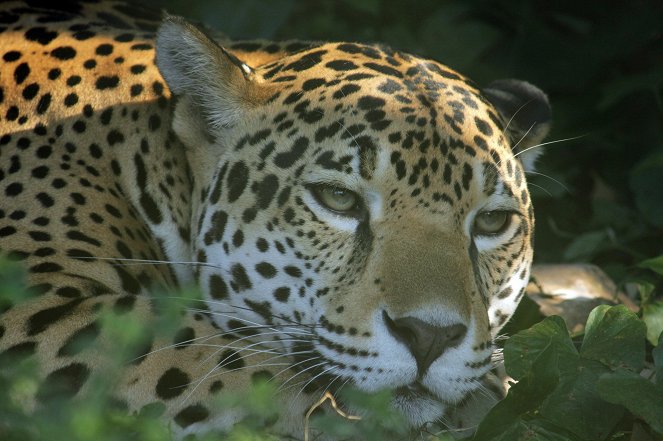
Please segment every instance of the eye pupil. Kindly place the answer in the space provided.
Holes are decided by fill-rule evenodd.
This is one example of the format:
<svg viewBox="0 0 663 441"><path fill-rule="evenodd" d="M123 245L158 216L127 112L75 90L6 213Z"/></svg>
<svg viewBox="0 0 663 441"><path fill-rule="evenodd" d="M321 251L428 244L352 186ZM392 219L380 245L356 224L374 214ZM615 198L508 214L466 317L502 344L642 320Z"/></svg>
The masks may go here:
<svg viewBox="0 0 663 441"><path fill-rule="evenodd" d="M497 210L493 211L489 211L478 214L474 223L474 233L480 235L496 235L503 231L508 227L510 220L509 212L501 210Z"/></svg>
<svg viewBox="0 0 663 441"><path fill-rule="evenodd" d="M352 191L340 187L328 185L319 185L312 188L313 193L320 204L332 211L347 215L356 210L359 203L359 197Z"/></svg>

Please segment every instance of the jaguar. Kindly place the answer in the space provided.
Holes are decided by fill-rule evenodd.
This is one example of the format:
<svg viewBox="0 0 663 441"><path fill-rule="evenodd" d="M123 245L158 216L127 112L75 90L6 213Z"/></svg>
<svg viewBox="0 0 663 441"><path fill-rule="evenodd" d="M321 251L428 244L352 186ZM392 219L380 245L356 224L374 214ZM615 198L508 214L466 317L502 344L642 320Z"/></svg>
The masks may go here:
<svg viewBox="0 0 663 441"><path fill-rule="evenodd" d="M1 354L37 360L39 383L21 402L30 412L45 406L53 396L76 400L86 395L96 375L118 375L111 394L114 404L133 414L156 402L164 404L163 418L178 437L209 431L226 431L244 417L240 410L218 410L218 396L246 392L257 379L267 378L281 385L276 399L283 411L272 430L281 436L303 437L304 416L321 396L350 385L364 392L391 391L391 404L414 430L439 420L459 428L470 427L502 392L491 373L495 338L514 311L528 282L533 250L534 215L525 174L532 169L552 117L546 94L526 81L499 79L482 87L440 63L379 45L352 42L234 41L179 17L160 14L127 2L72 2L56 9L43 1L3 2L0 14L0 249L5 258L22 262L32 298L4 308L0 321ZM140 347L118 369L108 370L113 335L103 323L109 311L147 325ZM203 296L199 307L180 311L176 333L159 333L156 324L171 293L196 285Z"/></svg>

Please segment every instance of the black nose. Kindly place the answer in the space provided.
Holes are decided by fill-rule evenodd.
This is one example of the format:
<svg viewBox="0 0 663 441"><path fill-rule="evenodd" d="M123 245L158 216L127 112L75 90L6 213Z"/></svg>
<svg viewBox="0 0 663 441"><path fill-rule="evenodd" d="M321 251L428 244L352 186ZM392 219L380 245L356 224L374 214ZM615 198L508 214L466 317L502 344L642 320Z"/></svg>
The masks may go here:
<svg viewBox="0 0 663 441"><path fill-rule="evenodd" d="M382 312L386 324L389 330L394 337L406 345L416 360L418 368L419 376L422 376L433 362L442 355L445 350L456 346L461 342L467 331L467 327L462 324L455 324L447 326L437 326L429 324L417 318L411 317L406 317L395 319L391 319L386 312Z"/></svg>

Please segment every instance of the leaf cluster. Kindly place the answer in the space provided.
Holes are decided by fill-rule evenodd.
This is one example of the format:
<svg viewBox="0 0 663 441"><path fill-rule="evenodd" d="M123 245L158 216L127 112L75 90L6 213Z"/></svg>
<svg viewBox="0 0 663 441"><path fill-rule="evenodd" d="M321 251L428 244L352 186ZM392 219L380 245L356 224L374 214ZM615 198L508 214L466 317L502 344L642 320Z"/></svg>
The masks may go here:
<svg viewBox="0 0 663 441"><path fill-rule="evenodd" d="M506 371L517 383L513 384L506 399L496 405L480 425L473 441L523 440L568 440L572 441L629 440L634 426L638 425L646 430L654 440L663 435L663 378L658 374L656 382L641 375L646 362L646 326L636 315L623 306L608 307L604 305L593 310L587 322L584 337L578 347L569 335L564 321L560 317L552 316L510 338L504 348ZM652 352L657 373L663 372L663 346L659 346Z"/></svg>

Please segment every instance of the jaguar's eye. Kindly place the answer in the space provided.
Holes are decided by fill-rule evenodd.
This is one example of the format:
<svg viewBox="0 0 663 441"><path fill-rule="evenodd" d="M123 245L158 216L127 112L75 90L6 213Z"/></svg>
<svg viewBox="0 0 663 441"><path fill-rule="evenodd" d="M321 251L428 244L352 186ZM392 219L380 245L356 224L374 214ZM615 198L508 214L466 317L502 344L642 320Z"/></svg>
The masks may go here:
<svg viewBox="0 0 663 441"><path fill-rule="evenodd" d="M347 189L330 185L317 185L312 187L312 191L319 203L321 204L330 210L345 215L350 215L358 209L360 203L360 199L357 194Z"/></svg>
<svg viewBox="0 0 663 441"><path fill-rule="evenodd" d="M480 213L475 217L473 229L473 233L477 235L492 236L499 234L506 230L510 224L512 217L512 212L501 210L497 210L493 211L487 211Z"/></svg>

